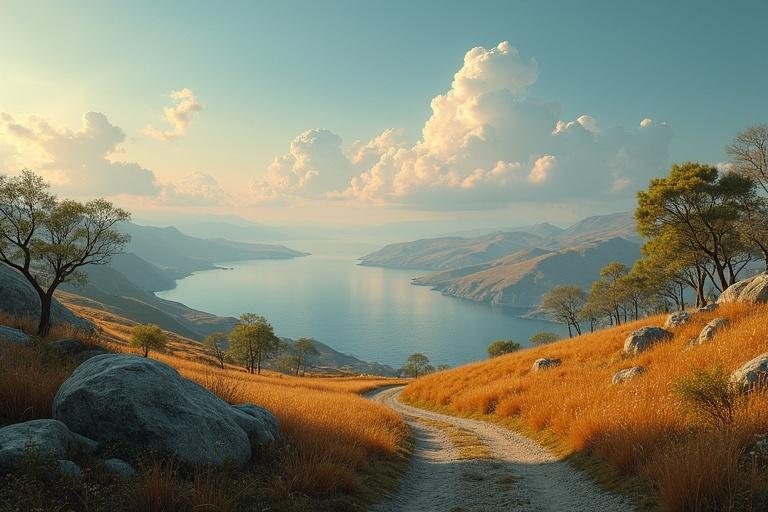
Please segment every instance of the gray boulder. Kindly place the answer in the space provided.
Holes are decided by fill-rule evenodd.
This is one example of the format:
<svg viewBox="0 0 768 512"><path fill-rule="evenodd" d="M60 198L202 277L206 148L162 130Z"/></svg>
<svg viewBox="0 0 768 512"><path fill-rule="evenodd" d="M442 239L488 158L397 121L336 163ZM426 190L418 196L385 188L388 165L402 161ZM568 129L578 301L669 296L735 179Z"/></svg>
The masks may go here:
<svg viewBox="0 0 768 512"><path fill-rule="evenodd" d="M749 361L731 374L731 383L738 389L743 392L747 392L756 387L765 385L768 381L768 351Z"/></svg>
<svg viewBox="0 0 768 512"><path fill-rule="evenodd" d="M79 340L72 338L65 339L51 342L51 347L55 349L59 356L63 358L75 359L78 363L98 355L109 353L109 351L101 346L89 345L84 343Z"/></svg>
<svg viewBox="0 0 768 512"><path fill-rule="evenodd" d="M62 475L72 480L76 481L80 481L82 478L82 471L79 466L75 463L69 460L58 460L57 462L58 468Z"/></svg>
<svg viewBox="0 0 768 512"><path fill-rule="evenodd" d="M534 371L540 371L548 369L554 367L561 365L561 359L555 358L541 358L536 360L533 364L532 369Z"/></svg>
<svg viewBox="0 0 768 512"><path fill-rule="evenodd" d="M264 425L264 421L231 406L201 386L180 376L175 369L159 361L131 355L106 354L91 358L80 365L62 385L54 398L53 411L54 417L64 422L74 431L101 441L111 442L126 454L142 451L176 456L185 463L222 465L226 463L244 465L252 456L252 442L269 436L258 434Z"/></svg>
<svg viewBox="0 0 768 512"><path fill-rule="evenodd" d="M615 384L623 382L630 380L639 375L645 372L645 367L632 367L630 368L622 369L615 373L612 378L612 383Z"/></svg>
<svg viewBox="0 0 768 512"><path fill-rule="evenodd" d="M752 277L736 282L725 290L716 301L720 304L726 303L741 302L751 303L755 304L768 302L768 273L762 273Z"/></svg>
<svg viewBox="0 0 768 512"><path fill-rule="evenodd" d="M679 311L669 315L665 323L664 328L674 328L680 326L684 324L689 320L690 316L689 312L683 311Z"/></svg>
<svg viewBox="0 0 768 512"><path fill-rule="evenodd" d="M6 342L10 342L23 345L27 344L31 341L31 337L19 330L4 326L0 326L0 343Z"/></svg>
<svg viewBox="0 0 768 512"><path fill-rule="evenodd" d="M712 320L703 328L698 337L694 340L694 344L700 344L708 342L712 340L716 332L724 327L728 324L728 319L719 317Z"/></svg>
<svg viewBox="0 0 768 512"><path fill-rule="evenodd" d="M625 354L634 355L640 353L648 349L658 342L672 338L672 333L660 327L644 327L634 331L625 339L624 350Z"/></svg>
<svg viewBox="0 0 768 512"><path fill-rule="evenodd" d="M92 440L71 432L64 423L51 419L40 419L9 425L0 429L0 470L8 471L16 467L27 451L33 451L38 457L48 460L55 460L62 459L72 452L92 453L98 446L96 442Z"/></svg>
<svg viewBox="0 0 768 512"><path fill-rule="evenodd" d="M118 458L112 458L103 461L102 464L104 469L108 472L122 479L129 479L136 475L135 469L128 463Z"/></svg>
<svg viewBox="0 0 768 512"><path fill-rule="evenodd" d="M269 411L253 404L238 404L231 406L237 411L241 412L249 417L246 421L239 421L239 423L249 436L255 436L261 445L268 445L277 441L280 437L279 424L277 418Z"/></svg>

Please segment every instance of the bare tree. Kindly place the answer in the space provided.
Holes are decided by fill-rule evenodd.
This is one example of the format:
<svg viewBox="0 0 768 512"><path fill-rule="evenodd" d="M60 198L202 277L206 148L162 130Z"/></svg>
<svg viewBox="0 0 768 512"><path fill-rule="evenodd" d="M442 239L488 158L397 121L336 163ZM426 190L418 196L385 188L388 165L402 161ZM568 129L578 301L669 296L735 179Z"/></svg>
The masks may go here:
<svg viewBox="0 0 768 512"><path fill-rule="evenodd" d="M130 214L126 211L115 207L105 199L97 199L82 203L70 200L60 200L49 192L50 186L43 178L26 169L18 177L0 176L0 261L21 273L32 286L39 296L41 308L37 334L43 336L48 333L51 323L50 317L53 294L60 284L67 281L85 280L85 276L80 270L83 266L108 264L112 256L122 251L129 238L115 229L117 224L130 219Z"/></svg>
<svg viewBox="0 0 768 512"><path fill-rule="evenodd" d="M730 145L725 149L734 162L736 171L753 179L768 193L768 124L758 124L736 135Z"/></svg>

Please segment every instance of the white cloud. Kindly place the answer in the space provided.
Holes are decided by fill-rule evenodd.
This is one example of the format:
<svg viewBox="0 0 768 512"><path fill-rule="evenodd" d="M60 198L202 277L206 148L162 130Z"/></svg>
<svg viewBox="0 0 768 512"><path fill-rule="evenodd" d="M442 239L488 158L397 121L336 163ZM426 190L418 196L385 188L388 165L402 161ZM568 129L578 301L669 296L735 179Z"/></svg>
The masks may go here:
<svg viewBox="0 0 768 512"><path fill-rule="evenodd" d="M122 162L111 159L115 153L120 151L126 135L118 126L112 125L103 113L89 112L83 115L81 127L75 130L54 128L45 118L33 116L24 122L18 121L8 114L3 113L1 119L7 142L14 146L19 155L17 160L23 160L24 166L43 173L60 189L69 194L79 196L127 194L152 196L158 192L154 173L133 162Z"/></svg>
<svg viewBox="0 0 768 512"><path fill-rule="evenodd" d="M400 130L387 130L367 143L354 142L345 155L340 137L326 130L309 130L293 141L290 154L276 158L262 177L256 180L257 200L287 199L292 196L327 197L430 209L491 208L513 203L539 200L558 201L629 197L651 177L662 173L667 164L671 129L665 124L643 118L639 127L627 130L620 128L601 129L595 117L583 114L572 121L560 119L552 104L532 99L526 91L538 79L538 64L534 59L525 58L506 41L491 49L474 48L467 53L447 92L431 100L432 113L423 126L421 139L415 145L406 145Z"/></svg>
<svg viewBox="0 0 768 512"><path fill-rule="evenodd" d="M195 117L203 108L189 88L170 92L170 97L174 103L172 106L164 108L164 120L173 127L169 130L159 130L150 125L144 128L143 132L156 140L167 141L173 140L184 135Z"/></svg>
<svg viewBox="0 0 768 512"><path fill-rule="evenodd" d="M189 174L177 183L170 183L163 186L160 198L161 202L171 205L208 206L221 204L230 197L225 193L215 178L210 175L197 171Z"/></svg>

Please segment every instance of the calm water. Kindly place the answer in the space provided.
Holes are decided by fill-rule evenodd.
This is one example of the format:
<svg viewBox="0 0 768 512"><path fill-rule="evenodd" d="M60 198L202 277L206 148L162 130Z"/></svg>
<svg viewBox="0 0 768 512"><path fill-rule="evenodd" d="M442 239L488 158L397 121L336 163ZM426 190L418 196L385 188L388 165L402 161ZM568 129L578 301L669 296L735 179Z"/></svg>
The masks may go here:
<svg viewBox="0 0 768 512"><path fill-rule="evenodd" d="M375 245L332 242L291 242L292 248L313 253L310 257L276 261L251 261L223 264L235 270L216 270L200 272L177 282L176 289L157 293L162 298L181 302L191 307L220 315L237 316L244 312L263 314L274 326L277 334L288 337L312 337L330 345L335 349L369 361L375 361L400 367L410 353L424 352L434 364L456 365L484 358L487 345L497 338L511 338L524 343L533 333L545 330L563 333L561 326L549 322L516 318L510 312L484 304L444 296L425 287L412 286L409 280L420 272L357 266L356 258L379 247Z"/></svg>

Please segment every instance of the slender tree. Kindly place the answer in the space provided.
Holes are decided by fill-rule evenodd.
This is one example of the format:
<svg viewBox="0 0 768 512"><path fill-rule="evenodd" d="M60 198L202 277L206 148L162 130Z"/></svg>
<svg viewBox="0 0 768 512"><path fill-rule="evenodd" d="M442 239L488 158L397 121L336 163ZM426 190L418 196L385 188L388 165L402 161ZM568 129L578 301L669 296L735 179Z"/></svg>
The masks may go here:
<svg viewBox="0 0 768 512"><path fill-rule="evenodd" d="M435 370L430 364L429 359L426 355L419 353L414 353L408 357L406 365L403 368L403 372L407 375L417 378L422 375Z"/></svg>
<svg viewBox="0 0 768 512"><path fill-rule="evenodd" d="M263 361L277 351L280 345L280 341L274 333L273 328L264 317L251 313L244 313L240 318L238 323L229 335L229 355L234 359L244 364L249 372L260 374Z"/></svg>
<svg viewBox="0 0 768 512"><path fill-rule="evenodd" d="M731 143L726 149L728 154L733 160L736 172L751 178L757 182L764 192L768 193L768 124L758 124L736 135Z"/></svg>
<svg viewBox="0 0 768 512"><path fill-rule="evenodd" d="M225 367L226 352L225 348L227 344L227 335L222 332L214 332L207 336L204 341L204 345L208 351L217 361L223 370Z"/></svg>
<svg viewBox="0 0 768 512"><path fill-rule="evenodd" d="M296 368L296 376L298 376L301 370L302 375L304 374L311 358L315 357L320 354L315 345L313 340L309 338L301 338L296 340L291 348L293 354L293 358Z"/></svg>
<svg viewBox="0 0 768 512"><path fill-rule="evenodd" d="M550 317L556 321L564 324L568 327L569 337L573 337L573 329L579 336L581 333L581 327L579 323L579 313L586 303L587 295L581 288L573 285L563 285L553 287L550 291L545 294L542 299L541 308L548 313Z"/></svg>
<svg viewBox="0 0 768 512"><path fill-rule="evenodd" d="M122 251L129 238L115 229L119 223L130 219L130 214L126 211L115 207L105 199L97 199L82 203L70 200L60 200L50 192L50 185L41 177L26 169L17 177L0 176L0 261L19 272L32 286L40 299L40 315L37 332L41 336L47 335L51 325L51 309L54 293L60 284L69 281L83 281L85 277L82 266L108 264L112 256Z"/></svg>

